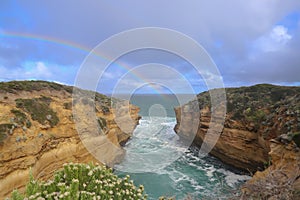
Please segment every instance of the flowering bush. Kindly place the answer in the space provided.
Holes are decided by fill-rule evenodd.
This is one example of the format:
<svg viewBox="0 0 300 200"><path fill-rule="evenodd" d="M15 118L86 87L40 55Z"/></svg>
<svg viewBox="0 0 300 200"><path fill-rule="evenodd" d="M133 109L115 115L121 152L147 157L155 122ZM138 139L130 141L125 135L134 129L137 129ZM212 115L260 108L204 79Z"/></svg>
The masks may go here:
<svg viewBox="0 0 300 200"><path fill-rule="evenodd" d="M36 200L53 199L74 200L78 199L85 200L96 200L101 199L106 200L135 200L146 199L147 195L144 192L144 188L141 184L138 188L133 183L133 182L128 175L124 178L120 178L113 174L111 169L101 166L95 166L91 164L71 164L65 164L63 169L54 175L54 179L46 182L37 182L31 176L29 184L28 184L24 195L21 194L16 190L12 193L11 200L19 200L23 199L30 200L32 199Z"/></svg>

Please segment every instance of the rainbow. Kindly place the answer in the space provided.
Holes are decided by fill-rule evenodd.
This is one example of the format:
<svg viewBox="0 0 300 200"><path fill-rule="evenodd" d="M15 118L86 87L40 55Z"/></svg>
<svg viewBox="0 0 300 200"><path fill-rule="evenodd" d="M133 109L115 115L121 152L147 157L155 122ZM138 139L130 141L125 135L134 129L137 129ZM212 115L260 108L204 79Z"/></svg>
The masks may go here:
<svg viewBox="0 0 300 200"><path fill-rule="evenodd" d="M91 52L93 49L74 42L53 37L42 35L37 35L37 34L9 31L3 31L1 32L0 33L0 37L13 38L39 41L43 42L52 43L63 46L69 48L75 49L87 54ZM145 82L147 82L145 78L140 74L134 73L131 69L133 68L132 67L122 62L118 61L113 63L120 68L125 70L129 73L130 73L138 80ZM100 54L102 55L96 54L95 55L107 61L111 61L111 59L108 55ZM154 85L150 84L149 85L153 90L155 93L160 94L160 92Z"/></svg>
<svg viewBox="0 0 300 200"><path fill-rule="evenodd" d="M28 33L24 33L9 31L2 31L4 32L0 32L0 37L23 39L26 39L38 41L52 43L63 46L69 48L75 49L87 54L91 52L93 48L89 48L87 47L71 41L65 40L48 36L34 34ZM132 68L124 63L118 62L116 62L117 66L124 69L128 71ZM101 55L97 54L95 55L101 57L101 59L108 60L110 61L111 59L110 57L106 55Z"/></svg>
<svg viewBox="0 0 300 200"><path fill-rule="evenodd" d="M81 51L85 53L90 53L93 49L79 44L74 42L53 37L41 35L34 34L28 33L24 33L9 31L2 31L4 32L0 32L0 36L2 37L22 39L27 39L44 42L52 43L63 46L69 48L75 49ZM97 56L101 57L102 59L111 60L109 56L101 55L98 54ZM128 70L130 67L123 64L122 62L122 66L119 66Z"/></svg>

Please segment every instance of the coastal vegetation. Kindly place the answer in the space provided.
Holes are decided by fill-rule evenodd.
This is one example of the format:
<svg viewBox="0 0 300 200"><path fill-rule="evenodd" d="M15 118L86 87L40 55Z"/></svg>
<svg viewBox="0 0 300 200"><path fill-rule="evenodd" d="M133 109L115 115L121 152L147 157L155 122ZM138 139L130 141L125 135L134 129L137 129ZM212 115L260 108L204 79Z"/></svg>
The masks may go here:
<svg viewBox="0 0 300 200"><path fill-rule="evenodd" d="M111 169L104 166L89 164L76 164L70 163L64 165L63 169L55 173L53 180L49 180L45 182L36 181L31 175L29 184L27 184L25 193L23 194L16 190L12 192L10 200L37 199L41 200L44 199L52 199L75 200L79 199L88 200L108 199L121 200L127 199L138 200L142 200L147 198L147 196L144 192L144 187L141 185L136 187L128 175L123 178L120 178L113 174Z"/></svg>
<svg viewBox="0 0 300 200"><path fill-rule="evenodd" d="M52 99L48 97L43 96L39 98L27 99L22 99L20 98L15 100L16 104L16 107L23 110L27 112L31 115L32 120L38 121L39 123L44 125L48 122L52 128L53 127L58 124L59 120L59 119L55 111L52 110L50 106Z"/></svg>
<svg viewBox="0 0 300 200"><path fill-rule="evenodd" d="M258 84L250 87L226 88L227 110L227 119L238 121L241 126L236 128L246 127L250 131L261 132L265 140L266 139L270 139L284 133L300 131L300 87L295 87L279 86L268 84ZM210 97L209 92L204 92L197 95L198 104L200 109L206 107L210 107ZM271 127L276 126L277 122L280 122L280 129L271 131ZM197 105L194 101L193 105Z"/></svg>
<svg viewBox="0 0 300 200"><path fill-rule="evenodd" d="M88 154L80 142L74 124L72 106L82 102L83 108L94 107L97 114L96 122L114 144L121 146L131 137L118 129L112 118L113 110L110 103L119 101L97 93L93 96L90 91L78 90L78 98L72 99L73 87L42 81L14 81L0 84L0 93L4 95L0 102L2 113L0 120L0 147L4 150L2 154L1 179L9 177L12 181L16 178L10 175L14 172L23 173L31 167L37 180L32 175L24 193L16 190L11 195L12 187L3 188L2 197L10 195L12 200L25 199L111 199L132 199L146 199L144 188L135 186L129 177L120 178L113 174L111 169L102 166L82 163L90 162L93 158L86 158ZM274 168L279 161L275 159L281 156L284 149L289 148L296 151L292 154L296 161L300 145L300 87L289 87L261 84L250 87L232 88L226 89L227 101L227 114L222 135L212 154L220 158L223 162L242 169L250 169L254 173L258 170L266 170L275 169L265 174L264 178L248 184L249 194L246 198L263 199L276 195L288 199L295 193L295 178L290 175L288 181L277 175L285 173L280 167ZM197 100L190 104L191 110L196 110L192 106L199 106L201 112L200 125L198 136L205 133L209 120L210 96L208 91L197 95ZM270 148L270 140L276 138L280 143L287 144L293 143L294 146L283 146L275 157L269 156ZM187 122L186 129L191 129L192 119L199 117L198 113L189 117L183 114L183 122ZM40 166L49 167L47 173L40 175ZM112 161L122 154L112 153L109 157ZM16 188L24 187L27 179L23 178L20 183ZM132 111L138 124L138 111L135 107ZM67 164L60 170L64 162L77 162L83 164ZM201 144L201 137L196 137L199 143L194 144ZM290 165L290 171L295 172L294 167ZM283 163L292 163L288 158ZM269 190L261 190L268 185ZM173 198L160 197L165 200ZM64 155L64 159L58 160L58 154L61 159ZM109 150L103 148L103 153ZM48 156L43 161L44 155ZM19 149L25 149L25 153ZM33 159L31 155L36 155Z"/></svg>

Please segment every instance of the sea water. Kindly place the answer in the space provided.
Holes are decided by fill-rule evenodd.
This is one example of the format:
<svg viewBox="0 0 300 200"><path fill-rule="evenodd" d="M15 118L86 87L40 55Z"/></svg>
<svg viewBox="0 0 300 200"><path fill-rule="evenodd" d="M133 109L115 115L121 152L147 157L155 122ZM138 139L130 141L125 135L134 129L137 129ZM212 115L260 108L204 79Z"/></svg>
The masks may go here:
<svg viewBox="0 0 300 200"><path fill-rule="evenodd" d="M198 154L198 148L194 147L188 148L182 144L173 129L176 123L175 115L173 109L174 106L179 106L175 96L169 95L138 95L132 97L131 102L137 105L141 108L141 112L142 118L135 130L132 137L125 146L126 154L125 158L120 164L115 166L117 174L121 175L129 174L136 185L142 184L145 188L145 191L148 195L149 199L157 199L161 196L174 197L177 199L183 199L188 196L194 199L227 199L239 185L251 177L243 175L238 171L225 165L217 159L210 156L206 156L201 159Z"/></svg>

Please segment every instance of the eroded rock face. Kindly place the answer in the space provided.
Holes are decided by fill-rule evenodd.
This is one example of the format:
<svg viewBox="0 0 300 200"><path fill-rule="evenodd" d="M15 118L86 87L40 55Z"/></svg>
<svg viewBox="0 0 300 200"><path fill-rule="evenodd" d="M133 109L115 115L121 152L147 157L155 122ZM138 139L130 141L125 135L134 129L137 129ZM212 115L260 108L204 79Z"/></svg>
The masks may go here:
<svg viewBox="0 0 300 200"><path fill-rule="evenodd" d="M294 141L289 141L289 142L281 140L279 138L275 140L271 140L270 146L271 150L269 153L271 159L270 162L271 165L265 170L261 172L256 172L251 180L246 183L243 188L243 195L244 199L249 199L250 197L254 197L259 196L263 199L300 199L300 150Z"/></svg>
<svg viewBox="0 0 300 200"><path fill-rule="evenodd" d="M55 83L41 82L28 82L20 82L0 83L0 189L0 199L4 199L14 189L23 189L29 178L30 168L33 175L38 179L45 180L51 177L55 171L62 167L63 163L70 162L100 162L96 158L100 155L102 163L111 166L116 163L121 161L125 153L121 146L125 144L130 137L135 127L138 123L139 118L138 114L139 108L129 104L130 116L134 124L128 128L125 133L114 120L114 111L110 106L110 99L103 95L97 94L95 104L91 104L91 100L81 99L76 99L83 102L79 104L80 109L89 109L93 108L96 112L96 118L91 120L89 116L81 117L81 131L86 132L85 137L78 136L78 127L75 126L72 109L72 87L64 86ZM100 125L90 127L90 122L94 120ZM90 147L87 151L86 145Z"/></svg>
<svg viewBox="0 0 300 200"><path fill-rule="evenodd" d="M263 163L267 162L268 156L268 147L263 139L259 139L257 133L246 130L236 129L238 128L232 128L225 126L216 144L210 153L214 156L220 159L224 162L233 166L246 170L255 171L259 167L263 168ZM201 110L199 126L192 120L185 120L185 114L181 115L180 112L180 108L175 109L177 118L182 118L183 128L181 129L180 123L177 123L175 130L179 135L183 135L194 134L197 129L196 134L193 143L199 147L202 145L210 124L210 115L209 108L207 107ZM193 115L189 118L193 119L197 119L198 113L189 113L186 115Z"/></svg>
<svg viewBox="0 0 300 200"><path fill-rule="evenodd" d="M227 99L227 113L223 129L219 138L216 144L210 153L220 159L224 162L247 171L254 172L258 170L262 170L269 159L270 144L269 140L275 138L280 135L289 132L291 133L300 131L300 87L283 87L263 84L250 87L234 88L226 89ZM184 138L189 138L194 137L193 141L197 146L201 146L206 135L209 127L216 125L211 123L210 98L208 91L197 95L198 99L192 101L180 108L175 108L177 123L174 129L178 134Z"/></svg>

